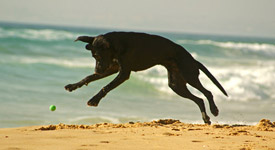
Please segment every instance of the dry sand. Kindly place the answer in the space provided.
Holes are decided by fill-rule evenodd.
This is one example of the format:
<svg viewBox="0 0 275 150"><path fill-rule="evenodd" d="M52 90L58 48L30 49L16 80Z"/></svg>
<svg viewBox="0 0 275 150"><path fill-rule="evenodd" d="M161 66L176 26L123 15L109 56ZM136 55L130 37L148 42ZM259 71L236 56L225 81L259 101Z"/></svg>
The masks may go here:
<svg viewBox="0 0 275 150"><path fill-rule="evenodd" d="M15 128L8 128L0 129L0 149L15 150L30 150L34 149L41 150L69 150L110 149L114 150L127 149L135 150L146 149L154 149L159 150L164 149L175 150L179 149L196 150L259 150L275 150L275 121L273 123L266 119L262 119L256 126L236 125L212 125L190 124L182 123L176 120L166 119L168 120L162 120L144 123L136 123L132 122L124 124L113 124L107 123L91 125L67 125L63 124L44 126L38 126Z"/></svg>

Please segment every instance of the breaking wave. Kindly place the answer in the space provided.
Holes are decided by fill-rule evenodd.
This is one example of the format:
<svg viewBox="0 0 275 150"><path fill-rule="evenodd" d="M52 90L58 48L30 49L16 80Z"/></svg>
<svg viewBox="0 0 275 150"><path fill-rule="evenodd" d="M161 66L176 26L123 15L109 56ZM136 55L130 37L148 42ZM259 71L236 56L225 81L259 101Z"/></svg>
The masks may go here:
<svg viewBox="0 0 275 150"><path fill-rule="evenodd" d="M89 58L83 57L85 58L78 57L80 58L75 58L69 59L61 58L43 57L35 57L37 58L29 57L25 57L27 56L22 57L18 56L13 56L15 57L11 57L7 60L3 59L0 61L2 63L12 63L29 64L40 64L55 65L63 67L78 68L89 68L94 67L94 61Z"/></svg>
<svg viewBox="0 0 275 150"><path fill-rule="evenodd" d="M222 42L209 40L178 40L178 43L183 44L203 45L210 45L219 47L224 48L240 50L248 50L256 52L266 52L267 54L271 54L275 55L275 45L266 43L250 43L234 42L230 41L226 42Z"/></svg>
<svg viewBox="0 0 275 150"><path fill-rule="evenodd" d="M275 91L273 87L275 84L274 78L275 78L275 62L266 62L253 66L241 66L237 67L235 66L227 68L213 67L208 67L211 72L218 80L223 86L227 92L229 96L226 100L241 101L251 101L267 99L265 100L271 100L275 98ZM137 76L139 79L154 85L155 89L161 92L171 95L175 95L175 93L168 87L168 83L167 72L165 68L160 66L158 66L151 69L144 73L139 73ZM225 99L224 95L221 92L211 81L204 73L201 73L200 77L202 84L216 96L220 99ZM200 92L192 88L189 88L192 92L201 97L205 97ZM149 76L145 74L154 74L154 76Z"/></svg>
<svg viewBox="0 0 275 150"><path fill-rule="evenodd" d="M10 29L0 28L0 38L18 38L32 40L46 41L65 40L69 39L72 40L76 38L79 34L71 32L59 30L51 29L14 29Z"/></svg>

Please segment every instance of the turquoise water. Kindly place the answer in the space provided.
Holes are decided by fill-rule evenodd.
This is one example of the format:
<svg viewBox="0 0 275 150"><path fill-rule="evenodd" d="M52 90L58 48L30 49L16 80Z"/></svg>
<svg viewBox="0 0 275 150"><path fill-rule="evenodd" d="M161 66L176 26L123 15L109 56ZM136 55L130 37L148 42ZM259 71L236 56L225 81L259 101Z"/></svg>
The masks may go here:
<svg viewBox="0 0 275 150"><path fill-rule="evenodd" d="M90 124L103 122L122 123L132 121L150 121L154 119L171 118L190 123L203 123L198 107L192 101L177 96L167 85L167 71L161 66L156 66L148 70L131 74L131 78L106 96L100 103L98 107L87 107L86 102L104 86L110 82L116 75L89 84L71 93L64 90L64 86L70 83L75 83L93 72L95 62L90 53L84 49L85 44L78 42L73 42L78 35L95 35L102 34L114 30L102 29L44 26L0 23L0 127L17 127L21 126L64 123L69 124ZM150 32L166 37L183 46L198 60L204 64L220 82L226 90L230 97L225 97L213 83L202 73L200 77L204 86L212 92L220 112L219 117L215 117L209 112L208 101L205 102L208 113L213 123L227 123L231 124L238 123L254 124L263 118L275 120L275 39L236 37L175 33L162 33ZM205 99L201 93L190 87L191 91L196 95ZM56 105L57 109L53 112L49 111L49 105Z"/></svg>

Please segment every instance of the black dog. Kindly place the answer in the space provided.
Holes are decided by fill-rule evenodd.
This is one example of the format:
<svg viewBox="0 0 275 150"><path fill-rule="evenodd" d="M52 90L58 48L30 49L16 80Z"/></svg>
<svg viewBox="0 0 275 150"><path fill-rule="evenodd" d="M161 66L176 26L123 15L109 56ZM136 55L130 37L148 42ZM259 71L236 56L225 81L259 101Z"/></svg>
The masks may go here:
<svg viewBox="0 0 275 150"><path fill-rule="evenodd" d="M181 46L165 38L155 35L151 35L143 33L125 32L113 32L95 37L83 36L78 37L75 41L87 42L86 49L91 51L92 55L96 60L95 73L74 84L70 84L64 87L70 92L91 82L119 72L116 78L106 86L100 90L100 92L90 99L87 104L90 106L97 106L101 99L110 91L118 86L126 80L129 79L131 71L139 71L144 70L156 65L163 65L168 71L169 86L174 92L183 97L191 99L199 106L204 122L208 124L211 124L209 116L206 113L204 103L202 99L197 97L190 93L186 86L187 83L202 92L209 101L211 113L215 116L217 116L219 112L213 100L212 93L204 88L200 82L198 77L199 75L199 69L203 71L220 90L227 96L227 93L211 73L207 69L204 65L197 61Z"/></svg>

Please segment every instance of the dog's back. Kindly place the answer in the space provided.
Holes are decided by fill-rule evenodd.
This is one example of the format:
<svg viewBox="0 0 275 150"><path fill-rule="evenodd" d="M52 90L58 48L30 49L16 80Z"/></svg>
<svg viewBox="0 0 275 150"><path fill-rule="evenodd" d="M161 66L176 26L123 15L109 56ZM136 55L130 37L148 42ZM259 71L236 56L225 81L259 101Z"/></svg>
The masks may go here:
<svg viewBox="0 0 275 150"><path fill-rule="evenodd" d="M121 50L120 54L124 55L123 58L132 58L126 61L131 63L128 64L138 64L138 66L132 66L135 71L143 70L158 64L165 65L167 62L167 60L172 60L178 61L175 59L183 59L183 54L185 59L193 60L193 58L184 48L168 39L160 36L143 33L129 32L112 32L104 35L104 36L116 45L115 49Z"/></svg>

